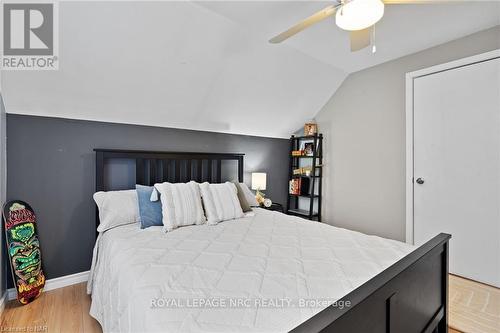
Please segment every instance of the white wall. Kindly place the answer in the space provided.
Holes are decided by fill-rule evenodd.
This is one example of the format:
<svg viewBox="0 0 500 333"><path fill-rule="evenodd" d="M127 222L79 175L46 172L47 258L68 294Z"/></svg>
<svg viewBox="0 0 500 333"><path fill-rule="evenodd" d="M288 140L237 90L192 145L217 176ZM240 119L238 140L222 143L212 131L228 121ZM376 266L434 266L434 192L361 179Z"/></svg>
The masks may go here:
<svg viewBox="0 0 500 333"><path fill-rule="evenodd" d="M59 7L59 71L4 71L3 92L8 113L123 123L272 137L288 138L291 130L316 114L347 75L341 70L285 45L274 45L234 22L191 1L61 1Z"/></svg>
<svg viewBox="0 0 500 333"><path fill-rule="evenodd" d="M373 55L368 48L356 53L350 53L348 33L335 25L333 19L323 21L278 45L268 43L268 39L309 15L329 5L330 1L59 1L59 71L5 71L3 83L4 104L9 113L158 126L262 136L288 138L291 132L316 114L340 85L348 73L406 55L499 24L500 3L470 1L465 3L387 6L385 16L377 25L377 54Z"/></svg>
<svg viewBox="0 0 500 333"><path fill-rule="evenodd" d="M500 48L500 25L490 29L364 70L349 75L340 87L318 114L316 118L321 132L325 134L325 167L323 216L325 221L334 225L394 239L404 240L405 234L405 73Z"/></svg>

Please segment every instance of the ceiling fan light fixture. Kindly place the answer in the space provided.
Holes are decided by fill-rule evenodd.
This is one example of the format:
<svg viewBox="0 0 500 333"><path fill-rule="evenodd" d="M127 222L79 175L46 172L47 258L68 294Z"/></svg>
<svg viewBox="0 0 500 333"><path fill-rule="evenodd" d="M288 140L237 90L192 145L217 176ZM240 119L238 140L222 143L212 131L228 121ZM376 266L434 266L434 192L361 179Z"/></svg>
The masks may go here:
<svg viewBox="0 0 500 333"><path fill-rule="evenodd" d="M354 31L366 29L379 21L384 14L384 3L380 0L352 0L348 2L347 1L337 10L336 17L336 23L342 30Z"/></svg>

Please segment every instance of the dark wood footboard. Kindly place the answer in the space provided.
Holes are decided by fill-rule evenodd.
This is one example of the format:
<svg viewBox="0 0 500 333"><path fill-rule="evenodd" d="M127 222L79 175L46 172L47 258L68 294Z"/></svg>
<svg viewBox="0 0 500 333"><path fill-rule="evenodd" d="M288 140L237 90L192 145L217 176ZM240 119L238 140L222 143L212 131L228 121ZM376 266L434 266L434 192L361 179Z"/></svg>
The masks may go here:
<svg viewBox="0 0 500 333"><path fill-rule="evenodd" d="M313 332L358 333L368 332L379 333L443 333L447 332L448 292L448 242L452 235L442 233L432 239L341 299L345 305L348 300L351 306L341 309L332 305L292 330L296 333L301 332L309 333Z"/></svg>

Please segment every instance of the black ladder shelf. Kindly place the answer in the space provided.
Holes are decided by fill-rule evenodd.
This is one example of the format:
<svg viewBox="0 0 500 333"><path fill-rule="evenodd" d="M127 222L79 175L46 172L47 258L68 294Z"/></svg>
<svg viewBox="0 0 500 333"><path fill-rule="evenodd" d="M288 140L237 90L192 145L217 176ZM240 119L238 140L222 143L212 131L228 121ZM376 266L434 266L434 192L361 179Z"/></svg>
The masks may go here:
<svg viewBox="0 0 500 333"><path fill-rule="evenodd" d="M322 187L323 161L323 134L316 134L308 136L291 136L290 140L289 163L289 180L296 178L308 178L309 184L309 190L305 193L300 193L300 195L290 194L289 187L287 190L288 193L286 210L287 214L299 216L313 220L321 221ZM291 151L296 151L300 149L303 142L312 142L313 152L312 156L293 156ZM302 174L294 175L293 170L302 167L301 161L310 161L311 163L307 166L311 168L309 176ZM308 209L299 209L299 198L305 198L309 200L308 205Z"/></svg>

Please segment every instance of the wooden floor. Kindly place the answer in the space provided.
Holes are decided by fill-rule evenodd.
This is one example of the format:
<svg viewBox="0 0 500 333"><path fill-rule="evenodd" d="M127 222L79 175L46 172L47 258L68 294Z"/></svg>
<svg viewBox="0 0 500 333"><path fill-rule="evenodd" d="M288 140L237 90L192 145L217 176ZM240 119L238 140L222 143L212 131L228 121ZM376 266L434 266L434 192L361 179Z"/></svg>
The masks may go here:
<svg viewBox="0 0 500 333"><path fill-rule="evenodd" d="M90 298L86 293L86 283L82 283L46 292L45 292L35 301L25 306L20 305L17 301L12 301L7 304L1 316L0 332L48 332L52 333L67 332L102 332L101 328L98 322L89 315L90 303Z"/></svg>
<svg viewBox="0 0 500 333"><path fill-rule="evenodd" d="M462 332L452 329L454 328L449 328L448 331L448 333L462 333Z"/></svg>
<svg viewBox="0 0 500 333"><path fill-rule="evenodd" d="M89 315L90 303L90 298L86 293L86 283L82 283L71 286L46 292L41 295L37 300L27 306L22 306L16 301L12 301L7 304L1 317L0 332L45 332L62 333L85 332L98 333L102 332L100 324ZM484 285L450 276L450 327L454 318L465 318L467 325L465 332L470 333L482 332L481 327L474 329L473 323L477 318L477 313L469 313L461 306L459 301L464 299L464 295L472 283L474 288L478 288L483 291ZM460 328L455 326L449 329L449 333L462 333L455 329ZM490 300L488 304L500 304L500 298L496 300ZM476 304L473 297L463 304ZM495 309L491 306L484 309ZM500 293L499 289L493 288L495 290ZM457 297L457 293L463 295Z"/></svg>
<svg viewBox="0 0 500 333"><path fill-rule="evenodd" d="M449 301L450 305L449 318L449 326L467 333L500 333L500 289L456 276L450 274L449 283Z"/></svg>

